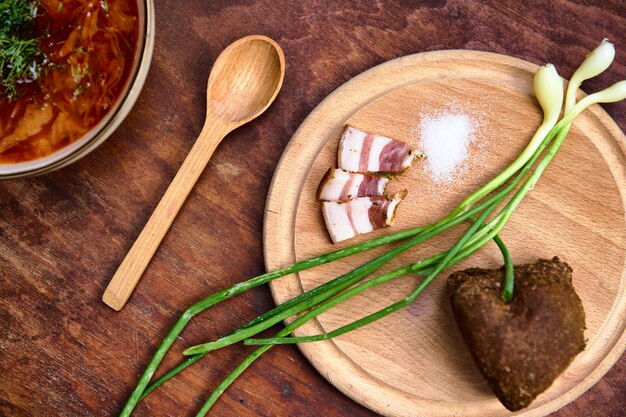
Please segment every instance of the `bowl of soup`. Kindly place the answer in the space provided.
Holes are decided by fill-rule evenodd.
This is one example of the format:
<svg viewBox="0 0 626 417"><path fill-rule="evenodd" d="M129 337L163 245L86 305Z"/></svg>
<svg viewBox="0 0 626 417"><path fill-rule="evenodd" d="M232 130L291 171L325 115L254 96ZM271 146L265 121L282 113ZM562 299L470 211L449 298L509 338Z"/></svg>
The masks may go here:
<svg viewBox="0 0 626 417"><path fill-rule="evenodd" d="M152 55L154 40L154 6L152 0L7 0L11 7L0 11L0 19L4 24L0 29L0 43L4 48L0 61L0 179L37 175L63 167L83 157L102 143L118 127L134 105L146 78Z"/></svg>

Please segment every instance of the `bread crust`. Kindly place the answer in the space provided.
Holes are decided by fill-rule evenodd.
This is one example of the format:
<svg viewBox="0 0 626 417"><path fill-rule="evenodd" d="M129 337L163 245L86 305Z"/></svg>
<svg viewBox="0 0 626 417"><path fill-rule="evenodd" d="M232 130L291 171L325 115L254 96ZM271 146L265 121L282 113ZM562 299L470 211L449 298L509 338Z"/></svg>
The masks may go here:
<svg viewBox="0 0 626 417"><path fill-rule="evenodd" d="M547 389L585 347L585 315L582 304L572 284L572 268L556 257L551 260L541 259L533 264L515 266L515 288L512 300L506 304L500 298L505 273L503 268L495 270L473 268L451 274L446 283L455 319L471 354L476 364L497 397L508 410L515 411L527 407L540 393Z"/></svg>

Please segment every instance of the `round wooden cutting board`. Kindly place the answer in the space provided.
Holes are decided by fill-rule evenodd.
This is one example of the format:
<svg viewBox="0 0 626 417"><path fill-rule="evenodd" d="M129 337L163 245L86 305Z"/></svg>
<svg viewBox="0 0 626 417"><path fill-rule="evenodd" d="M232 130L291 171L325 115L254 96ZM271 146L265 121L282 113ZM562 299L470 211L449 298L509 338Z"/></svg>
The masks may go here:
<svg viewBox="0 0 626 417"><path fill-rule="evenodd" d="M267 201L264 234L266 269L274 270L303 259L387 233L435 221L449 212L461 199L500 171L522 150L540 122L541 112L531 90L535 64L496 54L468 51L447 51L418 54L397 59L374 68L350 80L322 102L299 127L278 165ZM594 384L616 362L626 346L625 248L626 238L624 195L626 188L626 146L623 133L598 105L578 117L561 151L501 234L517 264L557 255L574 268L574 284L586 311L588 345L554 384L519 415L544 416L568 403ZM478 372L455 325L445 291L446 271L410 307L362 328L329 341L301 344L300 348L321 374L349 397L386 416L494 416L507 414ZM325 171L336 164L337 141L345 124L405 141L420 149L420 127L427 119L445 115L467 115L474 129L466 163L448 182L434 181L425 160L418 160L407 172L390 182L389 191L408 189L408 198L400 205L394 227L334 245L330 243L315 191ZM308 335L326 332L375 311L407 295L418 279L407 276L373 289L338 306L301 328L296 335ZM381 248L277 280L271 286L276 303L282 303L359 265L385 250ZM386 266L381 272L421 259L449 247L460 234L457 230L410 250ZM493 268L503 263L495 244L490 244L454 269L475 266Z"/></svg>

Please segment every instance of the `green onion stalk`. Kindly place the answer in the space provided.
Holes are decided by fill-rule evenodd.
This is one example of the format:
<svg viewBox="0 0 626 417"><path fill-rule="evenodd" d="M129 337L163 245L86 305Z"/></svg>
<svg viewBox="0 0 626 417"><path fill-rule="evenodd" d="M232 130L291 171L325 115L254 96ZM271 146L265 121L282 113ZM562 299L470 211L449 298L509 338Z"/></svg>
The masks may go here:
<svg viewBox="0 0 626 417"><path fill-rule="evenodd" d="M317 291L327 290L340 283L343 277L339 277L301 295L293 299L258 317L237 329L230 335L215 342L222 344L225 338L251 327L271 316L297 303ZM178 365L159 378L145 389L140 399L142 399L154 390L171 378L209 353L216 346L212 344L211 348L204 352L196 354L185 359ZM474 219L471 215L484 209L490 204L495 201L501 201L517 185L529 168L527 167L518 174L517 178L501 190L492 198L481 204L474 209L470 210L466 215L460 216L458 220L453 222L455 224L459 223L467 218ZM505 266L508 272L505 287L512 291L512 283L513 271L509 253L501 239L496 235L494 240L502 252L505 260ZM430 258L421 262L421 266L425 268L436 261L441 259L442 255L440 255ZM456 258L456 262L460 261L462 258ZM469 256L469 253L465 253L464 257ZM235 343L231 339L229 344Z"/></svg>
<svg viewBox="0 0 626 417"><path fill-rule="evenodd" d="M563 81L551 64L538 68L534 80L535 93L544 115L544 120L527 146L513 163L492 180L461 202L450 214L434 224L413 228L385 236L302 261L277 271L270 272L235 285L203 299L186 310L174 325L158 348L121 412L122 417L129 417L139 401L162 384L206 355L210 351L239 342L262 345L239 365L215 390L197 415L204 416L227 387L251 364L274 344L297 343L329 339L373 322L411 303L442 271L468 257L493 239L501 250L505 261L505 279L502 295L503 301L508 302L514 294L513 266L509 252L498 235L524 197L535 185L560 148L575 117L592 104L618 101L626 98L626 80L576 102L575 94L582 82L603 72L613 62L614 46L605 40L590 54L572 77L565 97L565 116L558 122L563 102ZM214 341L191 347L184 352L188 357L150 385L151 379L173 343L192 318L208 308L231 297L280 277L304 270L390 243L404 241L403 243L352 271L304 293L245 324L226 336ZM385 308L347 325L325 334L300 337L289 336L293 331L330 308L366 290L408 274L415 274L425 277L407 297ZM409 264L366 281L362 281L396 256L414 246L465 221L472 221L471 225L452 248L430 258ZM256 339L251 338L274 324L295 316L294 320L272 338ZM505 204L491 219L487 220L500 204Z"/></svg>
<svg viewBox="0 0 626 417"><path fill-rule="evenodd" d="M120 417L128 417L140 399L164 382L201 358L197 357L185 361L162 377L148 389L148 385L154 374L173 343L193 317L210 307L229 298L283 276L298 272L333 261L383 245L412 237L422 236L438 230L447 225L450 227L464 220L476 211L461 210L457 208L457 214L428 226L418 227L385 236L299 262L281 270L270 272L235 285L210 296L189 307L181 316L168 333L157 350L140 378L138 383L121 412ZM548 107L549 102L547 98L539 102L544 110L544 120L549 119L553 123L554 110ZM310 292L291 301L294 303L304 301L306 297L311 297ZM484 187L477 192L485 194Z"/></svg>
<svg viewBox="0 0 626 417"><path fill-rule="evenodd" d="M395 233L302 261L285 268L267 273L230 287L212 295L198 302L187 309L176 322L164 339L141 376L135 389L127 401L120 415L122 417L130 415L140 400L159 386L189 366L201 359L200 355L187 359L176 367L168 372L148 388L152 377L173 343L193 317L210 307L229 298L283 276L301 271L396 241L412 238L405 244L397 247L345 275L299 296L282 305L236 330L231 334L238 334L244 329L266 320L275 314L287 310L291 315L311 307L309 299L328 289L341 285L340 289L346 288L345 282L353 283L358 279L363 278L403 251L463 221L486 206L486 202L474 209L467 212L445 225L432 225L424 227L419 227ZM294 310L289 308L302 303L306 303L302 309Z"/></svg>
<svg viewBox="0 0 626 417"><path fill-rule="evenodd" d="M258 344L263 345L244 360L214 391L198 412L197 417L204 416L224 391L241 373L274 344L308 342L326 340L343 334L356 329L379 319L409 305L438 275L441 271L467 257L480 248L498 232L504 225L502 221L505 217L497 216L495 221L499 226L488 233L478 233L479 226L495 207L495 202L481 216L463 236L452 249L429 259L400 268L358 285L319 305L291 323L278 333L275 338L267 339L245 339L244 344ZM411 272L428 275L409 296L377 312L328 333L305 337L286 337L293 331L305 323L332 307L349 298L377 285L387 282ZM199 345L186 350L186 354L202 354L208 347L204 345ZM434 263L431 261L440 261L432 268L428 268ZM481 230L488 230L489 224ZM514 205L513 199L509 204ZM463 249L462 253L456 256Z"/></svg>
<svg viewBox="0 0 626 417"><path fill-rule="evenodd" d="M352 280L355 276L364 277L401 252L418 243L455 225L460 223L479 210L472 210L445 225L435 226L417 227L378 238L322 255L305 260L279 270L267 273L230 287L203 299L190 307L181 315L164 339L143 373L135 389L129 398L120 416L129 416L139 400L145 397L144 390L151 392L156 386L146 390L151 379L171 346L182 331L193 317L210 307L248 290L259 286L277 278L330 262L386 244L410 238L411 245L402 245L337 279L322 286L312 290L276 308L271 313L286 310L291 306L305 301L331 286L340 284L347 280ZM199 359L187 361L165 375L169 377L161 381L159 385ZM267 313L251 322L248 326L268 317Z"/></svg>
<svg viewBox="0 0 626 417"><path fill-rule="evenodd" d="M256 318L248 323L240 327L229 335L217 341L221 344L225 342L225 339L237 334L262 322L268 318L285 310L303 301L307 300L318 293L343 285L348 277L348 273L346 275L336 278L297 297ZM168 380L206 355L209 351L215 349L211 349L201 354L197 354L186 359L177 366L158 379L144 390L141 399ZM408 242L414 244L427 238L431 235L457 224L471 217L475 213L485 209L492 200L501 199L509 191L513 189L516 183L512 183L505 189L501 191L492 199L478 206L474 209L461 216L446 227L441 227L442 230L433 229L430 233L418 236L419 240L414 240ZM494 239L500 248L505 248L504 243L496 236ZM398 253L404 250L402 246L397 249ZM231 338L228 344L235 343Z"/></svg>
<svg viewBox="0 0 626 417"><path fill-rule="evenodd" d="M446 222L440 221L429 226L417 227L378 238L299 262L288 267L261 275L244 282L233 285L198 302L187 309L176 322L157 349L153 357L142 374L136 387L127 401L119 417L128 417L142 398L166 381L197 361L200 357L189 358L171 370L149 387L147 387L158 367L174 342L192 318L208 308L229 298L283 276L305 270L380 246L413 237L419 238L424 236L431 237L463 221L480 209L486 207L488 203L483 203L478 209L467 211ZM318 288L304 294L289 302L293 304L305 301L323 288ZM373 262L377 262L378 258L363 265L364 269L369 267ZM417 244L425 239L418 239L413 244ZM283 305L276 308L283 310L287 306ZM337 281L327 284L336 285ZM238 333L241 329L237 329L234 333Z"/></svg>

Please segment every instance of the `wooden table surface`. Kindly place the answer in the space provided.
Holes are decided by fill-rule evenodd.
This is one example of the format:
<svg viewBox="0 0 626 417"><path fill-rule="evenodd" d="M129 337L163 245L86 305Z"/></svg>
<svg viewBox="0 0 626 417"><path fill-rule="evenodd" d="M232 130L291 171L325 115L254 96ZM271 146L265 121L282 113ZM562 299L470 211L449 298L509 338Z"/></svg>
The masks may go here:
<svg viewBox="0 0 626 417"><path fill-rule="evenodd" d="M590 92L626 77L626 4L621 0L492 1L305 1L270 0L262 1L156 0L156 42L153 62L144 90L126 121L106 143L76 164L46 176L0 182L0 416L115 416L159 342L185 307L207 294L263 272L262 227L265 199L275 166L292 134L311 110L331 91L366 69L393 58L422 51L458 48L498 52L538 63L551 62L568 78L583 56L604 37L616 42L618 60L604 76L585 85ZM100 301L103 290L180 166L203 124L206 79L215 58L226 45L245 35L258 33L271 36L283 46L287 63L285 83L277 100L263 117L231 134L213 157L127 305L121 312L114 312ZM321 377L294 346L271 349L230 388L212 410L213 416L371 416L376 415L342 394ZM147 399L137 410L136 416L192 416L212 389L251 349L237 346L215 352ZM181 336L165 366L175 364L183 347L218 336L274 306L267 287L260 287L219 306L199 318ZM594 387L554 416L626 416L626 359L625 355ZM622 129L626 131L626 103L604 106Z"/></svg>

